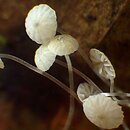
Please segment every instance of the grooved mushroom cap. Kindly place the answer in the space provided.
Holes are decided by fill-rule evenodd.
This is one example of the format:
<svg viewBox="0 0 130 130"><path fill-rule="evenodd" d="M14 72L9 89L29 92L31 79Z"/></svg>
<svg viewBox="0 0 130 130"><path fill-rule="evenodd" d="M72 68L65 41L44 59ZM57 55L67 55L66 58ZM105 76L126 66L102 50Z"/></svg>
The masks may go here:
<svg viewBox="0 0 130 130"><path fill-rule="evenodd" d="M97 95L91 96L86 99L85 100L83 103L83 110L86 116L92 123L101 128L106 129L111 129L119 127L119 125L121 125L123 121L124 116L123 114L123 110L122 112L121 106L118 105L116 101L113 100L109 97L104 96L104 95L99 94Z"/></svg>
<svg viewBox="0 0 130 130"><path fill-rule="evenodd" d="M55 60L56 56L56 55L52 53L48 50L47 46L42 45L36 50L35 55L35 56L34 60L37 67L43 71L45 71L49 70L49 69L53 64Z"/></svg>
<svg viewBox="0 0 130 130"><path fill-rule="evenodd" d="M48 49L55 54L60 56L67 55L68 55L78 50L79 45L76 39L75 40L72 36L65 34L61 35L58 35L53 38L50 42L48 46Z"/></svg>
<svg viewBox="0 0 130 130"><path fill-rule="evenodd" d="M98 74L107 79L114 79L116 76L115 71L111 63L107 57L104 53L96 49L91 49L90 52L90 58L94 67Z"/></svg>
<svg viewBox="0 0 130 130"><path fill-rule="evenodd" d="M45 4L40 4L40 5L33 7L29 12L26 18L25 23L26 31L29 37L34 41L39 44L44 44L50 40L51 38L55 36L57 27L56 14L54 10L47 5Z"/></svg>
<svg viewBox="0 0 130 130"><path fill-rule="evenodd" d="M5 67L3 62L0 57L0 68L3 69L5 69L3 68Z"/></svg>
<svg viewBox="0 0 130 130"><path fill-rule="evenodd" d="M78 97L82 103L83 102L85 102L83 101L91 95L97 94L102 92L101 91L97 89L93 86L85 82L86 83L80 83L78 87L77 92Z"/></svg>

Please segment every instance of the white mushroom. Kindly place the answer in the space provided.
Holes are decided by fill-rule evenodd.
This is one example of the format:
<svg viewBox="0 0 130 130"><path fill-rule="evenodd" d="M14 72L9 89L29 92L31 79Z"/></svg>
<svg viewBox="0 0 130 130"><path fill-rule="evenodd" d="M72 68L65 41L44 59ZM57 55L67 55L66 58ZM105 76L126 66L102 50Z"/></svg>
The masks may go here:
<svg viewBox="0 0 130 130"><path fill-rule="evenodd" d="M5 69L3 68L5 67L3 62L0 57L0 68L3 69Z"/></svg>
<svg viewBox="0 0 130 130"><path fill-rule="evenodd" d="M40 4L40 5L33 7L29 12L25 21L25 23L26 31L29 37L34 41L39 44L47 44L49 40L55 36L57 27L56 14L54 10L47 5L45 4Z"/></svg>
<svg viewBox="0 0 130 130"><path fill-rule="evenodd" d="M84 100L83 105L83 110L86 116L92 123L101 128L106 129L111 129L116 128L123 123L123 119L124 117L123 112L121 106L118 105L116 101L113 100L109 97L103 96L105 95L97 94L99 95L90 96L86 99Z"/></svg>
<svg viewBox="0 0 130 130"><path fill-rule="evenodd" d="M42 45L36 50L35 55L34 61L35 61L37 67L43 71L45 71L49 70L49 69L53 64L55 60L56 56L56 55L52 53L48 50L47 46Z"/></svg>
<svg viewBox="0 0 130 130"><path fill-rule="evenodd" d="M61 35L58 35L53 38L50 42L48 46L48 49L55 54L60 56L67 55L68 55L78 50L79 45L76 39L69 35L65 34Z"/></svg>
<svg viewBox="0 0 130 130"><path fill-rule="evenodd" d="M111 63L107 57L104 53L96 49L91 49L90 52L90 58L92 62L94 68L97 73L101 76L106 79L114 79L116 76L115 71Z"/></svg>
<svg viewBox="0 0 130 130"><path fill-rule="evenodd" d="M85 82L86 83L80 83L78 87L77 92L78 97L82 103L83 102L85 102L83 101L91 95L94 95L102 92L93 86Z"/></svg>

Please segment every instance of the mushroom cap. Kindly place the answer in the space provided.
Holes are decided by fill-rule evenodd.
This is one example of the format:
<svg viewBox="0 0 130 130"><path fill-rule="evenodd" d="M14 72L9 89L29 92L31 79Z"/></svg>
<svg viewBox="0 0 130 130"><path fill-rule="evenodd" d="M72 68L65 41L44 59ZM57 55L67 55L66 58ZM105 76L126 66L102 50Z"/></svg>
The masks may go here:
<svg viewBox="0 0 130 130"><path fill-rule="evenodd" d="M79 45L76 39L69 35L65 34L61 35L58 35L53 38L50 42L48 46L49 50L55 54L60 56L67 55L68 55L78 50Z"/></svg>
<svg viewBox="0 0 130 130"><path fill-rule="evenodd" d="M94 48L90 50L90 58L94 67L94 68L97 72L97 73L106 79L114 79L116 76L115 71L111 63L107 57L104 53Z"/></svg>
<svg viewBox="0 0 130 130"><path fill-rule="evenodd" d="M104 95L99 94L97 95L91 96L86 99L85 100L83 103L83 110L86 116L92 123L101 128L106 129L111 129L119 127L119 125L121 125L123 121L124 116L123 114L123 110L122 112L121 106L118 105L116 101L113 100L109 97L104 96Z"/></svg>
<svg viewBox="0 0 130 130"><path fill-rule="evenodd" d="M36 50L34 60L36 65L40 70L45 71L49 70L49 69L53 64L55 60L56 56L56 55L52 53L48 50L47 46L42 45Z"/></svg>
<svg viewBox="0 0 130 130"><path fill-rule="evenodd" d="M94 95L102 92L93 86L85 82L86 83L80 83L78 87L77 92L78 97L82 103L83 102L85 102L83 101L91 95Z"/></svg>
<svg viewBox="0 0 130 130"><path fill-rule="evenodd" d="M39 44L44 44L48 42L51 38L55 36L57 27L56 14L54 10L52 8L45 4L41 4L39 5L38 5L32 8L29 12L26 18L25 23L26 31L29 37L34 41Z"/></svg>
<svg viewBox="0 0 130 130"><path fill-rule="evenodd" d="M5 67L3 62L0 57L0 68L3 69L5 69L3 68Z"/></svg>

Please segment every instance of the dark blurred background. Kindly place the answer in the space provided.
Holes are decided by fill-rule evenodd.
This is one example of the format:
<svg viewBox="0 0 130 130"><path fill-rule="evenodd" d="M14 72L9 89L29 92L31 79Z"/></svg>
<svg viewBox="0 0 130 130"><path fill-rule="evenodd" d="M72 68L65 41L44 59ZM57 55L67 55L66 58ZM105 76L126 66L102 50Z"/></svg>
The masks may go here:
<svg viewBox="0 0 130 130"><path fill-rule="evenodd" d="M111 61L116 71L117 75L115 82L115 84L125 92L130 92L130 31L129 27L130 23L130 1L124 0L74 0L70 1L64 0L24 0L20 1L16 0L0 0L0 49L1 53L6 53L14 55L34 65L33 59L35 52L39 45L29 39L25 31L24 22L28 11L34 6L41 3L45 3L52 7L56 11L58 19L58 24L59 28L76 38L83 50L87 53L91 47L96 47L105 53ZM5 69L0 71L0 130L61 130L64 126L66 120L69 107L69 94L67 93L58 86L46 78L11 60L3 59L5 65ZM71 55L72 62L74 66L87 75L104 91L108 91L109 89L92 71L79 55L80 54L76 53ZM95 130L99 129L87 120L82 111L82 106L76 102L76 108L70 130ZM60 80L67 85L69 85L68 80L68 71L55 63L48 72ZM130 128L130 111L128 107L123 107L125 114L125 119ZM75 82L75 91L76 91L78 84L84 80L74 74ZM58 58L64 61L64 57L56 57ZM116 130L121 130L124 128L120 127Z"/></svg>

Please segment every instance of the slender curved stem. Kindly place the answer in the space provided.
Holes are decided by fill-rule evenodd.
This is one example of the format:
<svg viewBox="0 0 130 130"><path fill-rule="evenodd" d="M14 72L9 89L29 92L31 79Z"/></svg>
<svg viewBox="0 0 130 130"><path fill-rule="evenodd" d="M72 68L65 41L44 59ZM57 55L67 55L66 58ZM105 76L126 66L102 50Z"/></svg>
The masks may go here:
<svg viewBox="0 0 130 130"><path fill-rule="evenodd" d="M68 130L71 124L73 118L75 107L74 100L73 96L70 95L70 103L69 112L67 118L67 120L63 129L64 130ZM75 91L74 90L74 85L73 72L71 61L69 56L67 54L65 57L67 63L69 75L69 82L71 90Z"/></svg>
<svg viewBox="0 0 130 130"><path fill-rule="evenodd" d="M70 94L79 102L80 102L75 92L74 92L63 83L48 73L46 72L41 71L41 70L36 67L21 59L15 56L8 54L0 54L0 58L4 58L12 60L18 63L23 65L24 66L37 73L44 76L45 77L49 79L56 84L66 91L66 92Z"/></svg>
<svg viewBox="0 0 130 130"><path fill-rule="evenodd" d="M110 79L110 93L114 93L114 79ZM114 100L118 100L116 101L119 102L121 101L119 100L114 96L112 96L113 101Z"/></svg>

